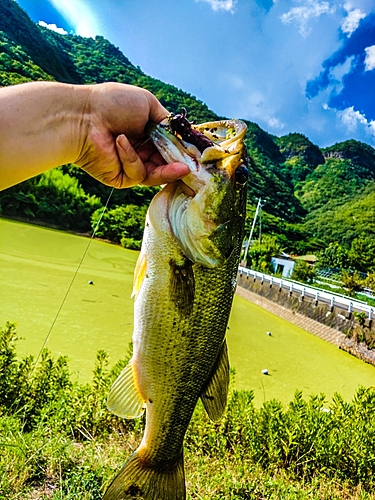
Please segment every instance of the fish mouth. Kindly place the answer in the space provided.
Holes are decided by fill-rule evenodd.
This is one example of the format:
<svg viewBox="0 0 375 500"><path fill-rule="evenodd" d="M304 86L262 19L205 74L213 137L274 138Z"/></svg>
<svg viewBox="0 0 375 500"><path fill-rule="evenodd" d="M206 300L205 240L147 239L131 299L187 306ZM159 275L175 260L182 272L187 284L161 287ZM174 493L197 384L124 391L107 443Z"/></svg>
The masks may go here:
<svg viewBox="0 0 375 500"><path fill-rule="evenodd" d="M203 151L187 139L173 133L169 130L166 120L164 120L158 124L149 123L146 129L146 133L151 137L155 145L165 160L169 163L180 161L186 163L192 172L199 170L199 164L204 165L216 162L237 153L238 147L238 143L243 140L247 129L246 124L240 120L224 120L204 123L197 125L191 125L192 130L208 139L211 144L206 146Z"/></svg>
<svg viewBox="0 0 375 500"><path fill-rule="evenodd" d="M227 251L223 252L223 244L217 245L220 229L229 227L234 214L233 202L227 212L221 208L224 203L228 204L228 194L236 190L236 170L241 166L245 169L244 164L245 158L243 140L247 128L244 122L237 120L225 120L221 121L205 123L193 126L195 131L203 135L208 139L207 146L199 150L197 146L184 140L170 131L165 124L153 124L148 127L148 134L167 163L182 162L189 166L190 173L182 179L167 185L163 190L167 200L168 206L167 214L172 232L180 244L183 254L193 262L209 268L217 267L227 256Z"/></svg>
<svg viewBox="0 0 375 500"><path fill-rule="evenodd" d="M195 145L170 131L166 119L161 124L150 123L147 127L146 131L167 163L180 162L187 164L193 176L189 174L182 179L186 194L193 196L208 179L206 172L211 175L216 173L230 178L234 176L236 169L240 166L240 162L230 161L234 157L240 154L243 147L242 141L248 128L242 120L224 120L204 123L197 125L191 125L192 130L208 139L210 144L201 151Z"/></svg>

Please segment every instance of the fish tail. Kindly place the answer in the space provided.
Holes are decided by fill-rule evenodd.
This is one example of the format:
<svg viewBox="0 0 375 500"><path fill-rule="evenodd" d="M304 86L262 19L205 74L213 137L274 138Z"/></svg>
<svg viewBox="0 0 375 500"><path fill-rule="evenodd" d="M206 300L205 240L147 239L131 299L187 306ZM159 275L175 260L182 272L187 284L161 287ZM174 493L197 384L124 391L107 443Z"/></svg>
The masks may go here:
<svg viewBox="0 0 375 500"><path fill-rule="evenodd" d="M178 461L171 465L165 466L152 466L146 463L141 457L141 453L137 450L130 458L109 486L102 500L132 500L136 499L143 500L186 500L186 495L183 457L182 452Z"/></svg>

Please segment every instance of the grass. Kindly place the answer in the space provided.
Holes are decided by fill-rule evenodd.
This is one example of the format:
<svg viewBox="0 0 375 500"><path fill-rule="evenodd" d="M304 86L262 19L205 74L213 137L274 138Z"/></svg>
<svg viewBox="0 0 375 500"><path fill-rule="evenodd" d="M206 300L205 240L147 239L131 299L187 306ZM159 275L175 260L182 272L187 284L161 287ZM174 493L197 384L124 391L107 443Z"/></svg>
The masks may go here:
<svg viewBox="0 0 375 500"><path fill-rule="evenodd" d="M210 422L201 405L197 405L185 442L185 457L188 500L231 499L258 500L272 499L295 500L375 500L375 435L372 421L375 408L375 389L360 389L350 403L336 395L329 405L323 396L313 396L307 401L299 391L288 405L272 400L254 405L253 392L237 391L232 388L224 418L218 423ZM143 430L143 419L125 422L111 415L105 408L106 395L116 373L108 370L106 354L98 353L92 382L85 385L72 382L64 359L54 360L44 351L35 370L27 359L17 360L15 332L10 324L0 338L0 500L100 500L107 485L139 443ZM258 368L256 361L260 353L269 352L268 360L274 364L267 381L276 382L275 391L283 393L278 386L286 380L278 375L277 363L281 360L285 369L293 359L284 358L282 350L299 343L305 367L306 359L315 357L311 346L307 357L305 338L319 340L300 329L291 337L288 324L278 322L276 317L240 300L235 302L241 307L239 316L232 315L229 337L232 347L237 345L243 357L249 348L253 372ZM245 335L250 325L255 342L244 343L242 337L235 339L233 334ZM265 334L264 327L274 320L271 338ZM241 371L238 371L235 385L239 385ZM320 340L315 354L321 357L320 344ZM291 377L296 370L295 363L289 371Z"/></svg>
<svg viewBox="0 0 375 500"><path fill-rule="evenodd" d="M360 393L353 403L348 404L338 399L330 413L320 412L320 398L307 402L297 395L286 411L275 401L258 409L253 408L251 394L236 391L231 395L226 413L220 424L210 423L200 404L194 415L185 443L185 463L188 500L232 499L257 500L271 499L296 500L310 499L321 500L374 500L374 432L369 415L374 411L375 393L370 390ZM90 415L83 432L79 432L72 415L86 410L88 405L86 400L70 400L68 421L55 418L66 402L55 393L52 397L55 410L48 415L50 402L46 404L41 415L35 419L32 428L25 432L22 417L7 416L5 407L0 418L0 500L72 500L78 498L84 500L100 500L107 485L139 443L143 429L142 423L130 424L127 429L103 427L96 431ZM100 406L104 408L105 399L101 398Z"/></svg>
<svg viewBox="0 0 375 500"><path fill-rule="evenodd" d="M100 500L105 487L115 472L119 470L131 452L130 445L136 446L136 441L117 434L106 439L95 439L80 443L74 442L65 436L43 438L40 431L24 438L22 451L30 454L26 460L20 451L18 456L7 454L8 468L0 471L8 475L7 485L0 480L0 499L5 500L74 500ZM329 478L318 475L310 480L302 477L295 477L282 470L265 470L245 456L241 457L228 455L224 458L209 453L204 455L197 450L188 449L185 453L185 466L188 500L338 500L375 500L375 495L362 484L354 484L350 481ZM1 494L2 483L8 489L3 489L5 495Z"/></svg>
<svg viewBox="0 0 375 500"><path fill-rule="evenodd" d="M31 354L37 355L49 334L47 346L54 355L68 355L70 370L83 382L91 379L95 354L100 348L108 352L112 364L126 356L132 332L133 303L130 298L133 270L138 253L100 241L92 241L87 254L72 286L59 316L50 334L51 327L88 243L88 239L63 232L6 220L0 219L1 304L0 325L4 326L7 320L16 322L18 334L23 339L17 344L20 356ZM274 397L286 404L292 399L297 388L306 396L323 392L329 401L335 392L340 392L347 400L351 399L359 385L375 386L375 368L366 364L303 330L236 296L229 325L228 338L231 364L236 370L234 386L238 389L253 389L257 406ZM261 373L263 368L270 370L268 377ZM265 334L271 330L271 337ZM90 279L94 285L87 284Z"/></svg>
<svg viewBox="0 0 375 500"><path fill-rule="evenodd" d="M213 423L208 418L201 403L197 405L185 439L185 458L188 499L291 499L353 499L374 500L375 474L375 430L372 422L375 409L375 388L360 388L351 402L346 402L339 395L335 396L327 411L323 411L324 396L312 396L306 400L298 390L287 406L276 400L268 401L258 408L253 403L253 391L237 391L231 388L225 413L220 422ZM106 395L125 360L113 370L109 370L105 353L98 353L91 383L83 385L72 381L64 358L54 359L45 351L34 371L27 359L18 360L16 354L17 336L13 325L9 324L0 333L0 499L45 500L99 500L111 479L139 443L144 430L144 419L122 420L110 414L106 408Z"/></svg>

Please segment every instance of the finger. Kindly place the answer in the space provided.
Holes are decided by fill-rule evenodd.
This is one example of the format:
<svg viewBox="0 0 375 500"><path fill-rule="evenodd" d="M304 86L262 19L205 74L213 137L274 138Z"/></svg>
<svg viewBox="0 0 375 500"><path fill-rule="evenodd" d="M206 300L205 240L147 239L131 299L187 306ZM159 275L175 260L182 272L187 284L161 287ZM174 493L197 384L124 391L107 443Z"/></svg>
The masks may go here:
<svg viewBox="0 0 375 500"><path fill-rule="evenodd" d="M147 176L141 184L149 186L154 186L163 184L175 181L184 177L191 172L189 168L185 163L180 162L175 162L167 165L163 165L156 167L153 163ZM150 165L146 163L147 170L149 169Z"/></svg>
<svg viewBox="0 0 375 500"><path fill-rule="evenodd" d="M122 134L117 137L116 141L116 145L120 161L122 165L124 176L123 187L129 187L140 183L146 178L147 174L145 166L133 148L126 136Z"/></svg>

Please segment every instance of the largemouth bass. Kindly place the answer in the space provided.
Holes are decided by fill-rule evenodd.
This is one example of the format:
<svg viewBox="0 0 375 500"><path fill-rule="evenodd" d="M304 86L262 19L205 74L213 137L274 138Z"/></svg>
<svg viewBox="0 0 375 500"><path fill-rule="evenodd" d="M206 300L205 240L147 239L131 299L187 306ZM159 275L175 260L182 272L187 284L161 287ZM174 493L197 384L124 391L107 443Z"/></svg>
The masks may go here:
<svg viewBox="0 0 375 500"><path fill-rule="evenodd" d="M181 500L186 498L183 458L183 439L199 397L212 420L218 420L225 409L229 382L229 364L225 336L234 293L243 234L246 205L247 157L243 140L247 127L242 121L233 120L206 123L193 127L187 132L174 126L153 126L149 135L167 162L182 161L189 165L191 171L183 180L166 185L152 200L147 215L142 247L136 267L133 294L135 298L134 315L133 356L112 387L108 399L108 407L113 413L126 418L138 417L146 409L146 428L140 445L106 491L104 500L140 498L147 500ZM172 125L182 125L177 121Z"/></svg>

